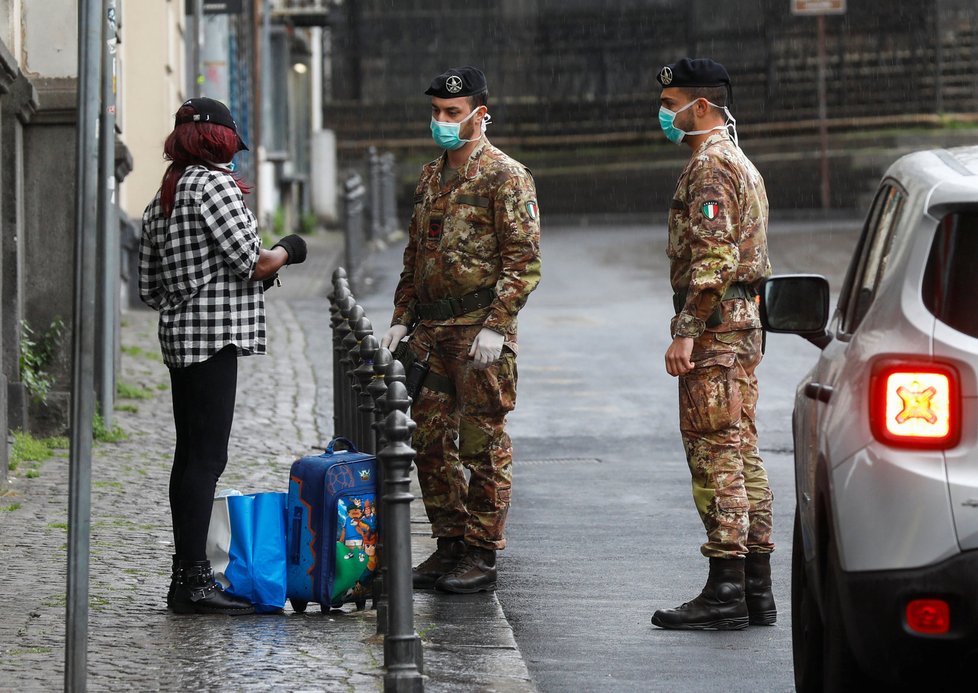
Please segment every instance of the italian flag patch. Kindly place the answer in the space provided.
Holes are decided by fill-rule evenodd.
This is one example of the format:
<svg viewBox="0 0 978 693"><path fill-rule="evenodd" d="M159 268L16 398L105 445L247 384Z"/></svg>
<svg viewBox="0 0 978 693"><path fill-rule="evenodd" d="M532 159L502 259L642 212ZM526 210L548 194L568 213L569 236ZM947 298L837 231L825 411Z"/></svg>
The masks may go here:
<svg viewBox="0 0 978 693"><path fill-rule="evenodd" d="M531 220L536 220L538 216L538 207L536 201L532 200L527 202L526 203L526 209L529 216Z"/></svg>
<svg viewBox="0 0 978 693"><path fill-rule="evenodd" d="M703 216L708 220L712 220L716 218L719 212L719 202L715 200L704 202L701 209Z"/></svg>

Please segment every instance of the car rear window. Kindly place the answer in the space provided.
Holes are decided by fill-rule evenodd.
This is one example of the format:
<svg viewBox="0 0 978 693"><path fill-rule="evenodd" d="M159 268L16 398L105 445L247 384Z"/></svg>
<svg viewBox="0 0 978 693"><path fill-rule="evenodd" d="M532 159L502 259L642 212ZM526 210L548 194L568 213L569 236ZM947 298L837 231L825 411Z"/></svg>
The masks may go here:
<svg viewBox="0 0 978 693"><path fill-rule="evenodd" d="M941 220L932 245L923 280L922 294L925 305L936 318L956 330L974 337L978 337L978 310L974 299L978 296L978 210L951 212Z"/></svg>

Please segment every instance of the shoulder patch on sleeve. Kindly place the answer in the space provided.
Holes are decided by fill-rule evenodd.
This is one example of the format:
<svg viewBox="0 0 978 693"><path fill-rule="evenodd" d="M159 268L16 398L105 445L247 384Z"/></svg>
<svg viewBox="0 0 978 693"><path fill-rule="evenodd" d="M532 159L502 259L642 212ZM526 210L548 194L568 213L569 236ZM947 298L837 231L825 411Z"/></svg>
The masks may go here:
<svg viewBox="0 0 978 693"><path fill-rule="evenodd" d="M720 210L720 204L718 200L708 200L702 204L701 209L703 216L708 220L712 220L716 218Z"/></svg>

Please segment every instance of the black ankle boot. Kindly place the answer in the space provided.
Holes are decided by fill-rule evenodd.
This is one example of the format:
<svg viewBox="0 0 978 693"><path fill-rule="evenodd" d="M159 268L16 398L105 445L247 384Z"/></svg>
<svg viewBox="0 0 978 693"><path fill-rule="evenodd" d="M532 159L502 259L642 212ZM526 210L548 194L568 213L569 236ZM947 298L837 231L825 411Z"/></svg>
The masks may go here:
<svg viewBox="0 0 978 693"><path fill-rule="evenodd" d="M166 598L166 604L168 609L172 609L173 603L173 597L176 585L178 581L180 571L178 558L176 554L172 554L171 578Z"/></svg>
<svg viewBox="0 0 978 693"><path fill-rule="evenodd" d="M771 553L749 553L746 558L745 569L745 599L749 614L749 623L753 625L773 625L778 617L772 590L772 586L770 562Z"/></svg>
<svg viewBox="0 0 978 693"><path fill-rule="evenodd" d="M494 550L468 546L465 554L455 567L449 572L436 581L435 586L437 590L461 594L466 594L484 591L494 591L496 587L497 572L495 567L496 555Z"/></svg>
<svg viewBox="0 0 978 693"><path fill-rule="evenodd" d="M172 610L178 614L218 614L237 615L254 613L254 606L247 600L227 594L214 578L209 561L179 561L179 574L175 587L172 602Z"/></svg>
<svg viewBox="0 0 978 693"><path fill-rule="evenodd" d="M699 596L692 600L676 608L656 611L651 620L654 625L667 629L715 630L739 630L747 627L749 619L745 596L745 560L710 558L709 576L707 582Z"/></svg>
<svg viewBox="0 0 978 693"><path fill-rule="evenodd" d="M437 580L454 568L465 553L466 544L461 537L437 538L437 549L424 561L412 570L413 588L418 589L432 589Z"/></svg>

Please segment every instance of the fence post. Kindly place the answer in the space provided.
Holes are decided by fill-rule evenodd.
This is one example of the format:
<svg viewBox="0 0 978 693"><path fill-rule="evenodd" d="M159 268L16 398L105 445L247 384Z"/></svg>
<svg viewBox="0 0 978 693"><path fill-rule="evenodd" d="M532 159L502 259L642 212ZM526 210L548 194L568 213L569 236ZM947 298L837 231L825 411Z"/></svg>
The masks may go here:
<svg viewBox="0 0 978 693"><path fill-rule="evenodd" d="M356 434L356 413L355 409L357 402L353 388L354 378L353 372L357 364L356 359L357 340L354 331L356 322L363 317L364 312L361 306L355 304L345 316L349 330L342 340L343 356L342 360L344 377L342 382L336 385L342 389L344 418L342 422L343 429L341 435L347 436L359 446Z"/></svg>
<svg viewBox="0 0 978 693"><path fill-rule="evenodd" d="M377 634L386 634L388 622L388 602L386 581L387 565L387 558L385 546L386 524L386 509L383 501L384 475L384 465L378 463L378 488L382 491L377 495L381 502L378 512L378 546L379 566L373 582L373 605L377 612ZM373 357L373 377L367 389L374 401L373 420L373 430L375 441L375 449L378 453L386 444L383 432L384 417L386 409L386 398L387 386L385 382L385 375L393 359L391 352L386 348L378 346Z"/></svg>
<svg viewBox="0 0 978 693"><path fill-rule="evenodd" d="M384 659L386 670L384 681L384 692L423 691L421 641L414 628L411 568L410 519L410 504L414 497L411 493L409 471L416 453L408 443L416 424L406 414L411 402L403 382L395 381L389 382L386 398L387 416L385 420L384 432L387 443L380 453L381 463L385 468L384 501L387 514L388 541L385 546L388 554L389 610L388 631L384 640ZM390 371L396 371L400 363L395 361L390 365Z"/></svg>
<svg viewBox="0 0 978 693"><path fill-rule="evenodd" d="M360 364L355 371L355 375L358 382L359 400L358 407L359 429L361 437L361 450L368 453L376 454L375 438L373 429L374 411L374 401L368 389L374 375L373 362L374 356L379 346L378 341L372 332L369 320L364 317L357 327L366 327L366 332L360 340Z"/></svg>
<svg viewBox="0 0 978 693"><path fill-rule="evenodd" d="M364 197L366 191L361 178L358 173L351 173L344 182L344 251L349 283L354 288L358 287L357 280L360 275L364 241L363 217Z"/></svg>
<svg viewBox="0 0 978 693"><path fill-rule="evenodd" d="M332 339L333 405L333 435L340 435L340 427L341 391L338 385L342 379L342 370L341 360L342 356L341 345L342 338L346 334L340 334L340 326L346 321L341 312L341 302L350 301L351 308L353 300L348 287L345 268L339 267L333 272L333 290L328 297L330 302L330 324Z"/></svg>
<svg viewBox="0 0 978 693"><path fill-rule="evenodd" d="M378 154L376 147L371 146L368 150L368 176L367 193L369 197L369 227L368 235L370 244L375 247L383 244L382 236L383 228L381 185L382 174L381 169L381 158Z"/></svg>
<svg viewBox="0 0 978 693"><path fill-rule="evenodd" d="M381 157L381 202L383 225L383 232L388 241L393 240L400 229L397 220L396 185L396 167L394 154L386 151Z"/></svg>

